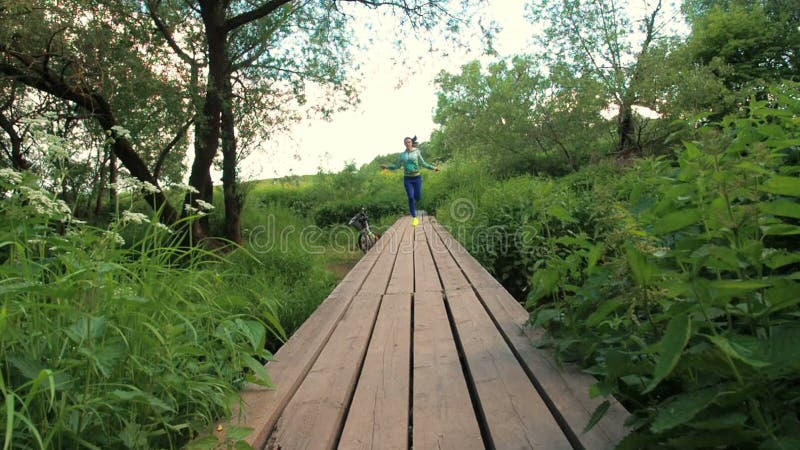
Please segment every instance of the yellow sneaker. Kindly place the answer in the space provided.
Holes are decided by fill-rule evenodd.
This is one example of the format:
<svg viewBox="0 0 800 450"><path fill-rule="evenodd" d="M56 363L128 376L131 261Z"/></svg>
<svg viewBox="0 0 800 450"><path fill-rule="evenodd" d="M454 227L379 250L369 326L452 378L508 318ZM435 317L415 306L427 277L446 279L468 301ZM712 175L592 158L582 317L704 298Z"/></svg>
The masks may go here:
<svg viewBox="0 0 800 450"><path fill-rule="evenodd" d="M412 226L417 227L419 223L419 219L416 217L414 217L412 221Z"/></svg>

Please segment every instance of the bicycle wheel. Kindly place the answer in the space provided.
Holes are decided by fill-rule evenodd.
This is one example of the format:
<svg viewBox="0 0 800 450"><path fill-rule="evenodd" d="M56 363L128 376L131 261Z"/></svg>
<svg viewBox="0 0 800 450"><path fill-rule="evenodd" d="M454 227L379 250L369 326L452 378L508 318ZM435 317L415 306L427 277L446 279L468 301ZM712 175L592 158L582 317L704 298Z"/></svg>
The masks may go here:
<svg viewBox="0 0 800 450"><path fill-rule="evenodd" d="M362 233L359 238L358 244L360 249L365 253L375 244L376 238L374 234L370 233L371 234Z"/></svg>

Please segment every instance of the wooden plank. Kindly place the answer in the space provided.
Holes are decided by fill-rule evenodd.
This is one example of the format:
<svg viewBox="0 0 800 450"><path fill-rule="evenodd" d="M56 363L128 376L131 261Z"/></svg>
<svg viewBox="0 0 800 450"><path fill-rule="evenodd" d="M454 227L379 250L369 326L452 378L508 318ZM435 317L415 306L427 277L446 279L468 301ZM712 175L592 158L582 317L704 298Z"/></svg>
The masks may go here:
<svg viewBox="0 0 800 450"><path fill-rule="evenodd" d="M359 292L362 293L369 293L381 295L385 292L395 264L395 254L389 251L388 247L384 249L377 249L380 253L370 251L370 254L379 255L379 259L375 264L364 282Z"/></svg>
<svg viewBox="0 0 800 450"><path fill-rule="evenodd" d="M414 228L415 239L414 258L414 278L415 292L436 292L441 293L442 287L437 270L427 243L427 237L423 229L423 225ZM424 222L428 222L427 216Z"/></svg>
<svg viewBox="0 0 800 450"><path fill-rule="evenodd" d="M365 361L338 447L340 449L408 449L410 374L411 294L384 295Z"/></svg>
<svg viewBox="0 0 800 450"><path fill-rule="evenodd" d="M339 433L346 407L353 392L380 302L380 296L373 294L358 294L334 331L328 343L301 385L285 409L267 443L267 449L328 449L333 447Z"/></svg>
<svg viewBox="0 0 800 450"><path fill-rule="evenodd" d="M589 389L596 381L592 376L583 373L574 365L559 366L549 351L534 347L531 342L539 336L527 327L529 316L528 312L474 260L464 248L437 223L433 223L434 228L447 246L477 292L482 302L496 322L504 337L514 348L528 371L546 394L547 399L558 411L563 422L586 449L611 449L627 435L628 431L623 424L630 414L614 398L610 398L611 407L603 419L591 430L587 433L582 432L594 411L604 399L589 397Z"/></svg>
<svg viewBox="0 0 800 450"><path fill-rule="evenodd" d="M430 292L416 293L414 297L413 368L412 440L414 449L483 449L484 445L482 439L449 325L441 294Z"/></svg>
<svg viewBox="0 0 800 450"><path fill-rule="evenodd" d="M485 288L478 290L479 295L497 320L527 366L583 446L588 449L613 449L629 433L624 424L629 414L617 400L610 396L611 406L602 420L588 433L583 433L583 429L589 421L593 412L603 402L602 398L589 398L589 388L597 382L595 378L580 371L578 366L571 364L560 366L548 350L534 347L531 343L540 339L541 335L527 327L528 314L505 289L491 289Z"/></svg>
<svg viewBox="0 0 800 450"><path fill-rule="evenodd" d="M396 234L402 236L396 251L397 255L393 272L386 290L386 294L405 293L410 294L414 292L414 262L413 258L414 246L414 234L409 215L408 220L401 223Z"/></svg>
<svg viewBox="0 0 800 450"><path fill-rule="evenodd" d="M499 287L503 286L474 258L436 219L430 219L431 227L436 231L443 243L452 254L460 268L466 273L468 278L472 286Z"/></svg>
<svg viewBox="0 0 800 450"><path fill-rule="evenodd" d="M521 366L472 290L445 291L467 364L484 414L491 439L496 449L542 449L571 450L572 447Z"/></svg>
<svg viewBox="0 0 800 450"><path fill-rule="evenodd" d="M357 292L361 287L366 277L373 269L374 263L377 261L384 249L390 247L393 241L397 239L395 236L402 231L401 225L403 221L402 217L379 239L373 247L374 251L370 251L365 254L361 258L340 283L332 291L331 295L337 294L341 291L348 292ZM355 286L355 291L352 290Z"/></svg>
<svg viewBox="0 0 800 450"><path fill-rule="evenodd" d="M434 228L433 221L428 221L424 228L435 264L445 290L453 290L470 288L470 284L462 272L461 269L451 255L449 249L442 241L440 237Z"/></svg>
<svg viewBox="0 0 800 450"><path fill-rule="evenodd" d="M281 413L298 388L330 337L378 258L379 253L364 255L342 281L293 335L276 353L273 360L265 365L275 387L271 388L249 384L241 392L243 409L238 403L233 405L231 419L216 435L223 441L229 425L247 427L255 430L244 440L255 448L262 448ZM381 249L388 241L382 242L381 238L375 246ZM386 234L390 236L397 231L392 227Z"/></svg>

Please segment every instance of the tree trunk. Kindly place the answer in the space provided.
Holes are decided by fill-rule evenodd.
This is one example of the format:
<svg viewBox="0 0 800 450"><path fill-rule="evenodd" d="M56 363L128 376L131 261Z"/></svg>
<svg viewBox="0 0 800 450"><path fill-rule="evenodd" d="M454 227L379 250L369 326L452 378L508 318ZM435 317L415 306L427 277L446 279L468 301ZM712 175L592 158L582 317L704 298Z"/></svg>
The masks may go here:
<svg viewBox="0 0 800 450"><path fill-rule="evenodd" d="M640 151L640 149L637 144L635 125L632 108L637 98L637 93L642 77L642 72L643 58L647 53L656 31L655 26L655 21L661 8L661 0L659 0L657 4L649 16L644 19L645 34L645 38L642 44L641 50L638 54L631 78L627 88L621 97L621 101L619 105L618 126L619 143L618 144L618 153L621 158L627 158Z"/></svg>
<svg viewBox="0 0 800 450"><path fill-rule="evenodd" d="M213 202L213 185L210 174L210 169L219 147L222 107L221 93L224 89L224 83L230 66L225 48L227 37L224 27L224 5L218 0L200 2L208 47L208 75L205 98L197 118L195 130L195 156L189 180L189 184L198 190L198 194L187 193L186 204L197 205L193 200L200 199L209 203ZM195 220L192 225L192 235L196 242L210 236L209 224L207 220Z"/></svg>
<svg viewBox="0 0 800 450"><path fill-rule="evenodd" d="M103 200L106 193L107 178L107 170L106 168L107 158L103 147L98 149L97 154L97 175L94 180L97 187L95 205L93 209L95 217L98 217L102 211L103 207Z"/></svg>
<svg viewBox="0 0 800 450"><path fill-rule="evenodd" d="M617 148L619 157L625 159L636 153L635 125L633 120L632 101L626 98L619 107L618 124L617 128L619 139Z"/></svg>
<svg viewBox="0 0 800 450"><path fill-rule="evenodd" d="M11 146L10 160L13 168L20 171L29 169L31 167L31 163L26 160L22 153L22 139L14 128L10 120L0 113L0 127L8 134Z"/></svg>
<svg viewBox="0 0 800 450"><path fill-rule="evenodd" d="M237 152L233 106L233 93L230 81L226 79L222 115L222 124L223 184L225 211L225 234L227 239L241 245L243 241L241 233L241 215L242 199L238 189L238 185L236 177L237 169Z"/></svg>

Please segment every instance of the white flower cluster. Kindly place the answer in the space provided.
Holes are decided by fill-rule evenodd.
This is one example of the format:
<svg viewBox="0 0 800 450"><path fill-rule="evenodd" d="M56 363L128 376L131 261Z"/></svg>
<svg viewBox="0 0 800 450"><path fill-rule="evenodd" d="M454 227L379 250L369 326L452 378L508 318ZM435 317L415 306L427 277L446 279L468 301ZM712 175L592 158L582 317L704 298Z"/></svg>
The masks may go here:
<svg viewBox="0 0 800 450"><path fill-rule="evenodd" d="M172 234L174 233L173 230L166 225L160 222L153 222L153 225L158 229L160 229L167 232L167 233Z"/></svg>
<svg viewBox="0 0 800 450"><path fill-rule="evenodd" d="M148 223L150 222L149 217L144 214L140 213L133 212L126 210L122 212L121 223L132 223L137 224Z"/></svg>
<svg viewBox="0 0 800 450"><path fill-rule="evenodd" d="M200 199L195 199L195 203L196 203L198 207L195 207L188 203L184 205L184 211L189 214L197 214L203 216L208 214L212 210L216 208L213 205Z"/></svg>
<svg viewBox="0 0 800 450"><path fill-rule="evenodd" d="M17 172L12 169L8 168L0 168L0 181L12 185L16 185L22 182L22 177L21 173Z"/></svg>
<svg viewBox="0 0 800 450"><path fill-rule="evenodd" d="M38 214L44 215L50 217L67 217L71 216L71 209L63 200L51 198L49 194L41 190L35 189L25 186L20 186L19 190L23 197Z"/></svg>
<svg viewBox="0 0 800 450"><path fill-rule="evenodd" d="M123 211L120 219L118 222L123 225L130 223L138 225L143 224L152 224L156 228L167 232L171 234L174 232L166 225L155 220L151 220L146 214L139 213L126 210Z"/></svg>
<svg viewBox="0 0 800 450"><path fill-rule="evenodd" d="M111 129L114 133L116 136L121 137L126 139L130 139L131 135L129 131L121 126L117 125L111 127Z"/></svg>
<svg viewBox="0 0 800 450"><path fill-rule="evenodd" d="M210 211L214 209L215 207L211 204L200 199L196 199L195 201L200 208L202 210L206 211Z"/></svg>
<svg viewBox="0 0 800 450"><path fill-rule="evenodd" d="M142 188L149 194L155 194L160 192L161 191L158 187L147 181L142 182Z"/></svg>
<svg viewBox="0 0 800 450"><path fill-rule="evenodd" d="M118 179L116 183L109 183L109 188L114 190L121 191L133 191L142 189L142 183L138 180L134 178L127 176L123 176Z"/></svg>
<svg viewBox="0 0 800 450"><path fill-rule="evenodd" d="M187 191L193 194L199 194L199 191L194 187L190 185L186 184L183 184L177 183L170 186L172 187L179 190Z"/></svg>
<svg viewBox="0 0 800 450"><path fill-rule="evenodd" d="M104 230L103 232L104 238L121 246L125 244L125 241L123 237L117 233L113 231L108 230Z"/></svg>
<svg viewBox="0 0 800 450"><path fill-rule="evenodd" d="M42 137L47 146L47 154L51 162L56 164L61 161L69 159L68 143L65 139L51 134L47 134Z"/></svg>

